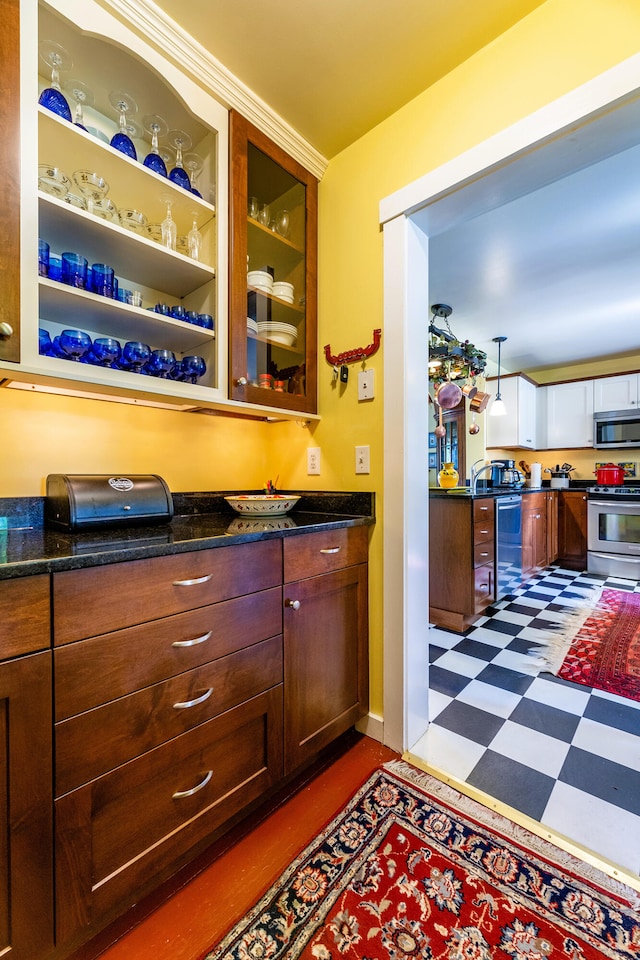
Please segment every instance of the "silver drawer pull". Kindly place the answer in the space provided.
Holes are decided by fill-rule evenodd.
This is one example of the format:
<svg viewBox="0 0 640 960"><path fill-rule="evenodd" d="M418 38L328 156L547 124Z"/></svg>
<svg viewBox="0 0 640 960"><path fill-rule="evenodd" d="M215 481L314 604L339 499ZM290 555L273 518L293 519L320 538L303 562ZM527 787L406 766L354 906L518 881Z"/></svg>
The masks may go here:
<svg viewBox="0 0 640 960"><path fill-rule="evenodd" d="M173 704L174 709L187 709L203 703L210 697L213 692L214 687L211 687L200 696L189 701L177 702Z"/></svg>
<svg viewBox="0 0 640 960"><path fill-rule="evenodd" d="M213 771L209 770L202 781L193 788L188 790L173 792L173 799L178 799L192 796L201 790L208 784L212 777Z"/></svg>
<svg viewBox="0 0 640 960"><path fill-rule="evenodd" d="M341 548L342 547L338 546L336 547L328 548L324 548L320 549L320 553L323 554L336 554L340 552Z"/></svg>
<svg viewBox="0 0 640 960"><path fill-rule="evenodd" d="M173 585L178 586L187 586L196 585L200 584L205 583L212 579L213 574L210 574L205 576L197 578L175 581L174 580Z"/></svg>
<svg viewBox="0 0 640 960"><path fill-rule="evenodd" d="M213 635L211 630L206 633L206 634L189 640L175 641L172 642L172 646L177 648L188 647L194 646L207 641Z"/></svg>

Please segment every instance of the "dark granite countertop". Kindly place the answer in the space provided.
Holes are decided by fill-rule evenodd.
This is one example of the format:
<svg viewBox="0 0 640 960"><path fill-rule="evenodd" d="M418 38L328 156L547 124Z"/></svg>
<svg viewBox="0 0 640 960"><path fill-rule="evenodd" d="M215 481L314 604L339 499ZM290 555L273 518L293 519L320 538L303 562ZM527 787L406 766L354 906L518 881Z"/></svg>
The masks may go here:
<svg viewBox="0 0 640 960"><path fill-rule="evenodd" d="M544 481L540 487L535 488L523 486L519 488L503 487L493 487L489 485L478 484L477 493L472 496L469 486L452 488L429 487L429 496L441 498L445 497L471 499L490 496L497 497L520 494L525 495L548 491L552 489L566 489L572 491L583 491L594 485L594 481L572 481L568 488L551 488L549 481Z"/></svg>
<svg viewBox="0 0 640 960"><path fill-rule="evenodd" d="M77 533L53 529L44 525L44 498L0 498L0 517L7 517L7 530L0 529L0 580L32 575L225 546L235 543L293 536L315 531L375 523L375 494L369 493L278 491L299 494L300 500L285 518L267 518L251 522L235 513L223 498L229 492L173 494L175 515L169 523L111 528L97 528Z"/></svg>

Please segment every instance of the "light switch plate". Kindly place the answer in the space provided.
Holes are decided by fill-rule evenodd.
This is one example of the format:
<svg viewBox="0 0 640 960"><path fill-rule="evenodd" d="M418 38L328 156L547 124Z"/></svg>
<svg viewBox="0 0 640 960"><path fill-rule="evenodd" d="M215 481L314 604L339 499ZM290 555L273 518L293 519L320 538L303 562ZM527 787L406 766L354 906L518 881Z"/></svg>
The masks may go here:
<svg viewBox="0 0 640 960"><path fill-rule="evenodd" d="M370 474L370 449L369 445L355 446L355 474Z"/></svg>
<svg viewBox="0 0 640 960"><path fill-rule="evenodd" d="M372 369L363 370L358 372L358 400L361 401L370 400L374 399L375 391L375 371Z"/></svg>

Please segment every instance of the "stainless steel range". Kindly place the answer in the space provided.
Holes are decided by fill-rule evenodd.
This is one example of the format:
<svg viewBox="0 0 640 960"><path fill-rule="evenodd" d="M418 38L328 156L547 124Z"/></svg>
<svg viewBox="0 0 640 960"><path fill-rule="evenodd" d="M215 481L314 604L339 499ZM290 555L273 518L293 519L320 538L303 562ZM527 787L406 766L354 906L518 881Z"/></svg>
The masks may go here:
<svg viewBox="0 0 640 960"><path fill-rule="evenodd" d="M587 490L587 572L630 579L640 579L640 487L624 486L595 486Z"/></svg>

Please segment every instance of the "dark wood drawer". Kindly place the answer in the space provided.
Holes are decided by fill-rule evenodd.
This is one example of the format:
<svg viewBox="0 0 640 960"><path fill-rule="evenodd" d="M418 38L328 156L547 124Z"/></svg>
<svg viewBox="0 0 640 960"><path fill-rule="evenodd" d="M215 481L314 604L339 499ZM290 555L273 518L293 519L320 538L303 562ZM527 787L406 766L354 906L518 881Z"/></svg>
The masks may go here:
<svg viewBox="0 0 640 960"><path fill-rule="evenodd" d="M2 614L0 621L0 659L6 659L51 647L50 610L50 578L48 574L0 581L0 607Z"/></svg>
<svg viewBox="0 0 640 960"><path fill-rule="evenodd" d="M477 567L474 571L474 592L475 608L476 612L485 608L494 598L494 563L490 563Z"/></svg>
<svg viewBox="0 0 640 960"><path fill-rule="evenodd" d="M258 798L282 776L282 689L281 685L191 730L56 801L56 893L57 941L60 945L115 907L123 909L138 901L141 895L165 877L195 845L208 839L224 822Z"/></svg>
<svg viewBox="0 0 640 960"><path fill-rule="evenodd" d="M494 499L490 497L478 499L473 501L473 522L486 521L491 520L492 522L495 515L495 503Z"/></svg>
<svg viewBox="0 0 640 960"><path fill-rule="evenodd" d="M290 582L343 568L368 561L368 531L367 526L335 529L283 539L284 559L284 582Z"/></svg>
<svg viewBox="0 0 640 960"><path fill-rule="evenodd" d="M282 636L262 642L125 697L56 724L55 728L56 756L56 797L66 793L199 724L204 722L283 682Z"/></svg>
<svg viewBox="0 0 640 960"><path fill-rule="evenodd" d="M474 546L489 540L494 540L494 520L488 521L487 520L473 524L473 530Z"/></svg>
<svg viewBox="0 0 640 960"><path fill-rule="evenodd" d="M61 720L188 670L282 632L282 592L280 586L265 591L214 604L181 614L59 647L54 650L55 675L55 718Z"/></svg>
<svg viewBox="0 0 640 960"><path fill-rule="evenodd" d="M153 620L279 585L281 581L281 540L269 540L122 563L53 574L54 627L54 643L58 645Z"/></svg>
<svg viewBox="0 0 640 960"><path fill-rule="evenodd" d="M494 540L478 543L474 548L474 568L494 561Z"/></svg>

